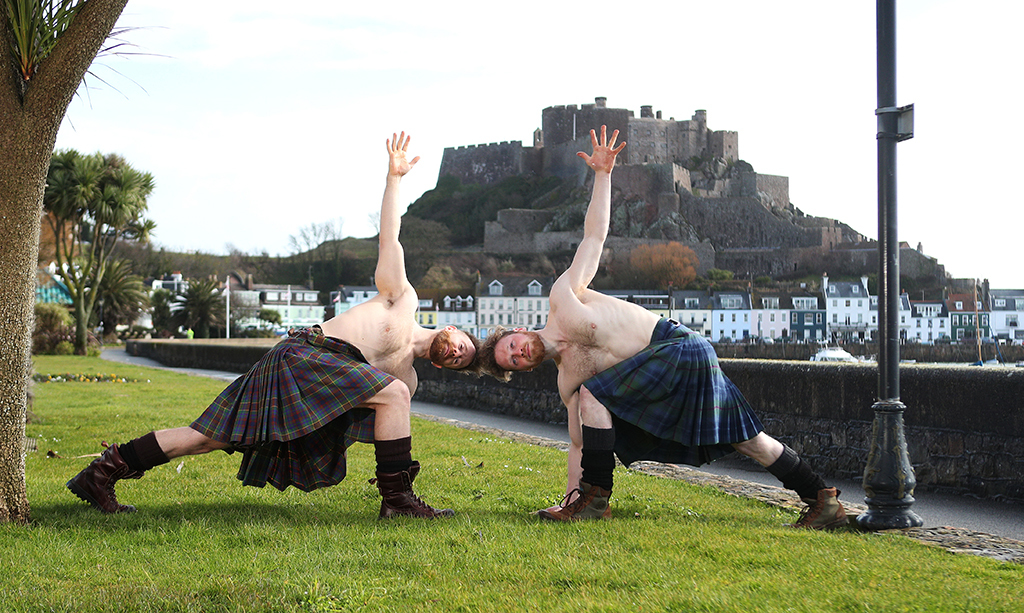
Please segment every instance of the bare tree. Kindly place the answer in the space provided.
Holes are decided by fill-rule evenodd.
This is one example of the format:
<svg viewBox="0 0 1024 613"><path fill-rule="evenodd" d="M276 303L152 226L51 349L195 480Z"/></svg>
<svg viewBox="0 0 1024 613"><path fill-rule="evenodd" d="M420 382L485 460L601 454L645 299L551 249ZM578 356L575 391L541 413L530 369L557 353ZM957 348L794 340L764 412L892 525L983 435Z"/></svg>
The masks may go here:
<svg viewBox="0 0 1024 613"><path fill-rule="evenodd" d="M31 510L26 496L24 442L35 282L42 203L48 168L59 126L74 95L92 63L113 30L128 0L83 0L63 2L52 0L6 0L0 7L0 191L0 301L0 421L0 522L29 522Z"/></svg>

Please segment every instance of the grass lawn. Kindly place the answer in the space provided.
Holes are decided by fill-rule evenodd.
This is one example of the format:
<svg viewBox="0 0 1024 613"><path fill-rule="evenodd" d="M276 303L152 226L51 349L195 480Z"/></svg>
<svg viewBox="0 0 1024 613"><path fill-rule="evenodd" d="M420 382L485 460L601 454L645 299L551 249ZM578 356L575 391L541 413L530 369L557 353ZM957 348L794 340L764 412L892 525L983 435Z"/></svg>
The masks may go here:
<svg viewBox="0 0 1024 613"><path fill-rule="evenodd" d="M557 502L564 487L564 453L426 421L413 421L414 457L424 464L415 491L432 505L456 509L456 517L445 520L378 520L379 494L366 480L373 476L373 449L365 444L349 449L349 477L339 486L310 493L242 487L235 477L240 457L220 452L179 459L117 486L120 501L138 506L138 513L108 516L95 511L65 489L64 483L98 453L101 441L123 442L154 429L186 425L224 388L224 382L78 357L37 357L37 374L100 373L137 382L52 382L36 384L33 411L40 420L26 427L39 449L27 456L27 477L33 522L28 526L0 525L0 608L4 611L645 611L1024 611L1024 566L972 556L954 555L898 536L855 532L815 533L781 528L794 514L707 488L617 469L612 521L565 524L542 523L530 512Z"/></svg>

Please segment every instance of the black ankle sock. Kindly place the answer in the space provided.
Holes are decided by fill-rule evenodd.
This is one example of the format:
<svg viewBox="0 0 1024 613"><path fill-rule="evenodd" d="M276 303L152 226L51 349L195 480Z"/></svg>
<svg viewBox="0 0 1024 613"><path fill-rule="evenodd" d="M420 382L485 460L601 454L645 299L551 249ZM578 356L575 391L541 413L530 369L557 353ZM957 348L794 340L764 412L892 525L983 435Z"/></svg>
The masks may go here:
<svg viewBox="0 0 1024 613"><path fill-rule="evenodd" d="M398 439L386 440L374 440L375 454L377 465L377 472L388 473L400 472L406 470L412 465L411 448L411 436Z"/></svg>
<svg viewBox="0 0 1024 613"><path fill-rule="evenodd" d="M118 451L130 469L137 472L144 472L156 466L164 464L170 461L157 442L155 432L151 432L143 436L118 446Z"/></svg>
<svg viewBox="0 0 1024 613"><path fill-rule="evenodd" d="M601 429L582 426L583 447L581 461L582 472L581 481L611 491L613 484L613 471L615 466L614 445L614 429Z"/></svg>
<svg viewBox="0 0 1024 613"><path fill-rule="evenodd" d="M766 468L771 474L780 480L785 488L793 490L803 499L816 499L818 490L826 488L824 480L788 446L784 446L783 454L771 465Z"/></svg>

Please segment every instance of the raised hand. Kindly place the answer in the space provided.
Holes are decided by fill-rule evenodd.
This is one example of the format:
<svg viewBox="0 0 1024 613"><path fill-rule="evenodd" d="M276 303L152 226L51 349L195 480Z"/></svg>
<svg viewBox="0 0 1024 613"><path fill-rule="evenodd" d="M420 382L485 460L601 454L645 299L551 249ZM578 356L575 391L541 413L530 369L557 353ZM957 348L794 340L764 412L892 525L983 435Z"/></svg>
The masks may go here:
<svg viewBox="0 0 1024 613"><path fill-rule="evenodd" d="M612 135L610 143L608 142L606 126L602 124L601 129L601 138L599 143L595 130L590 130L592 142L593 153L589 155L582 151L577 153L595 172L610 172L614 166L616 157L621 150L627 145L624 141L616 147L615 143L619 133L616 129Z"/></svg>
<svg viewBox="0 0 1024 613"><path fill-rule="evenodd" d="M407 160L407 151L411 136L407 137L404 132L397 136L393 134L393 138L386 141L387 148L390 158L388 175L401 177L408 173L419 160L419 155L411 160Z"/></svg>

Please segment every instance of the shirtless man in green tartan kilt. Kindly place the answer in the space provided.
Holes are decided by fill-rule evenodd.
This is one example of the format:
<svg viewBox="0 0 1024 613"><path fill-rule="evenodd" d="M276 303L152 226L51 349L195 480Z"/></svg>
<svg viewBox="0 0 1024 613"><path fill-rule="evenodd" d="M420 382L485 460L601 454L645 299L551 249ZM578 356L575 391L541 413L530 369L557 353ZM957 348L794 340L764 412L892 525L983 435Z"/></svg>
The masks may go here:
<svg viewBox="0 0 1024 613"><path fill-rule="evenodd" d="M293 331L265 355L247 374L237 379L189 426L156 431L107 450L66 484L75 495L106 513L133 512L135 507L118 503L114 487L120 479L138 479L147 471L174 458L220 450L243 454L238 477L244 484L262 487L268 482L282 491L290 485L306 491L339 483L346 475L346 449L354 442L373 443L377 462L375 482L383 498L379 518L401 515L429 518L452 516L452 510L437 510L416 497L411 488L420 466L411 457L410 399L417 386L414 357L429 358L436 366L457 369L473 367L478 340L452 326L438 331L421 327L414 320L419 300L406 275L403 249L399 241L399 185L420 158L407 159L408 137L403 133L386 141L389 164L380 218L379 253L374 279L379 295L317 326Z"/></svg>
<svg viewBox="0 0 1024 613"><path fill-rule="evenodd" d="M480 367L501 380L512 371L530 370L546 359L554 359L558 369L558 391L568 411L570 439L567 492L561 505L539 511L540 517L551 520L608 519L616 454L625 465L640 459L702 465L735 450L756 460L790 489L795 490L808 506L793 527L831 529L848 523L836 489L829 487L793 450L763 432L762 425L741 393L722 373L712 346L707 340L671 319L665 319L641 307L587 288L597 273L608 230L611 210L611 174L617 155L626 144L615 145L618 130L608 139L604 125L599 138L591 131L593 154L578 153L594 172L593 196L586 215L583 238L568 269L555 281L550 293L550 314L544 329L534 332L521 329L496 331L479 350Z"/></svg>

